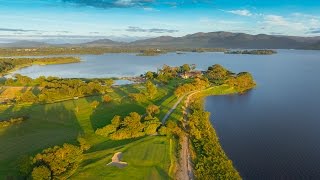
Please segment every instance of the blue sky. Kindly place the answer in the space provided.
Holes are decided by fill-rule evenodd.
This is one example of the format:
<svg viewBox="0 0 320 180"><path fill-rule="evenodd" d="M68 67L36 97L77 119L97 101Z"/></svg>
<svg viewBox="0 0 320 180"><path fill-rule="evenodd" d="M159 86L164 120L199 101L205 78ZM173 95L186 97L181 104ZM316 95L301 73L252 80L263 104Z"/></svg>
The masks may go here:
<svg viewBox="0 0 320 180"><path fill-rule="evenodd" d="M45 40L53 42L70 41L85 41L89 39L110 38L115 40L128 41L149 37L164 36L182 36L188 34L199 32L225 31L236 32L242 32L252 34L296 35L301 36L320 36L320 1L316 0L204 0L104 0L0 0L0 39L2 42L20 39Z"/></svg>

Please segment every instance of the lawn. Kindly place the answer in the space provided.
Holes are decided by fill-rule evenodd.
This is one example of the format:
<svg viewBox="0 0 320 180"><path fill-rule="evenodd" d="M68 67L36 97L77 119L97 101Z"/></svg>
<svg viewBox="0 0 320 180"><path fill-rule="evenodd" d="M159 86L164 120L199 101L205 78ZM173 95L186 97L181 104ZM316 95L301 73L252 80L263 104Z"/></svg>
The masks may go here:
<svg viewBox="0 0 320 180"><path fill-rule="evenodd" d="M111 119L116 115L126 116L131 112L137 112L144 115L146 106L152 103L161 106L161 111L159 118L163 117L168 110L176 101L173 92L176 82L172 81L169 85L159 87L157 97L153 100L148 100L142 103L136 103L128 97L128 93L137 93L144 90L138 85L130 85L117 88L108 94L114 99L111 103L102 103L101 96L95 96L82 98L49 104L19 104L14 106L0 105L0 119L8 119L13 116L28 116L27 120L20 124L14 125L4 128L0 128L0 179L4 179L7 177L16 177L18 173L18 163L21 158L25 156L32 156L37 153L46 148L65 143L71 143L76 144L76 139L80 133L92 146L90 153L85 155L87 163L91 161L94 162L89 165L82 164L77 174L82 173L82 170L85 175L91 176L89 169L94 166L97 166L92 169L95 173L105 173L93 169L104 168L105 161L109 161L116 148L124 153L123 160L130 164L125 170L117 171L117 169L107 170L112 176L123 177L126 175L132 177L151 177L154 179L167 179L168 175L170 160L170 154L168 148L169 140L163 137L152 136L138 140L111 141L99 136L94 133L96 129L104 126L110 123ZM96 100L101 104L95 108L91 107L91 103Z"/></svg>
<svg viewBox="0 0 320 180"><path fill-rule="evenodd" d="M77 171L70 179L155 179L153 180L162 179L170 179L168 174L168 170L170 165L170 160L169 147L170 149L169 141L167 137L154 136L150 136L132 142L124 145L120 145L113 148L106 149L85 154L84 160L80 166ZM112 155L117 152L123 152L123 157L122 161L127 162L128 166L122 169L115 167L107 166L108 163L111 162Z"/></svg>

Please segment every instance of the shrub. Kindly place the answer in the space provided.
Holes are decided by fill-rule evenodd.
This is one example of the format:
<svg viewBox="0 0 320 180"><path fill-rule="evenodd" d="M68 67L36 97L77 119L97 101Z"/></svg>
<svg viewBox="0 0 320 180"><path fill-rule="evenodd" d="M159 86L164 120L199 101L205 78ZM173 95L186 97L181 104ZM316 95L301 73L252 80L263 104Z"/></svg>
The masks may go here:
<svg viewBox="0 0 320 180"><path fill-rule="evenodd" d="M86 151L90 149L91 147L91 146L87 141L86 139L80 136L77 138L78 143L79 141L80 148L82 151Z"/></svg>
<svg viewBox="0 0 320 180"><path fill-rule="evenodd" d="M112 99L109 95L105 95L104 97L103 95L103 101L106 103L108 103L112 101Z"/></svg>
<svg viewBox="0 0 320 180"><path fill-rule="evenodd" d="M100 104L99 102L95 100L95 101L92 102L91 105L94 109L95 108Z"/></svg>
<svg viewBox="0 0 320 180"><path fill-rule="evenodd" d="M43 166L36 167L33 169L32 174L32 176L31 174L33 180L50 180L51 178L51 173L50 169L45 166L41 165Z"/></svg>
<svg viewBox="0 0 320 180"><path fill-rule="evenodd" d="M167 131L168 131L166 127L164 126L160 126L162 127L158 130L159 134L164 136L167 135Z"/></svg>

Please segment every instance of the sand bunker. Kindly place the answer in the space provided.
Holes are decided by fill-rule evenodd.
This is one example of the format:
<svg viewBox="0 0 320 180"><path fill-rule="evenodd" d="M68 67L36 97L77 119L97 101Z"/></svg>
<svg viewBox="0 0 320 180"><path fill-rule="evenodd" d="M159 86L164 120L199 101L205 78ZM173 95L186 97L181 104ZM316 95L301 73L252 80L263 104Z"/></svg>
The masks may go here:
<svg viewBox="0 0 320 180"><path fill-rule="evenodd" d="M127 166L128 164L126 162L122 162L120 161L122 157L122 152L117 152L117 154L116 152L112 158L112 162L108 163L107 166L115 166L119 168L123 168Z"/></svg>

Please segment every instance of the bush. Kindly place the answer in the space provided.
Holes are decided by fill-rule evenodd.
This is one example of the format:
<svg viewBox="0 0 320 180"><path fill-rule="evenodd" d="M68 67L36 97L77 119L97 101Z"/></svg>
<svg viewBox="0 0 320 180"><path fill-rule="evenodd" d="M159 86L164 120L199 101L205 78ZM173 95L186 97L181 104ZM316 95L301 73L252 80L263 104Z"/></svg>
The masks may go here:
<svg viewBox="0 0 320 180"><path fill-rule="evenodd" d="M36 167L33 169L32 174L32 176L31 174L33 180L50 180L51 178L51 172L47 167L42 165L43 166Z"/></svg>
<svg viewBox="0 0 320 180"><path fill-rule="evenodd" d="M95 101L92 102L91 105L93 108L97 108L95 107L99 106L100 103L99 102L95 100Z"/></svg>
<svg viewBox="0 0 320 180"><path fill-rule="evenodd" d="M159 106L153 105L155 104L151 104L147 106L146 111L147 115L145 119L145 120L154 119L154 117L155 115L160 113L160 109Z"/></svg>
<svg viewBox="0 0 320 180"><path fill-rule="evenodd" d="M27 117L20 117L18 118L11 118L10 120L6 120L0 121L0 127L7 127L15 124L19 124L23 122L23 121L27 119Z"/></svg>
<svg viewBox="0 0 320 180"><path fill-rule="evenodd" d="M145 95L140 93L132 93L128 95L130 96L129 97L133 100L137 102L145 102L147 100Z"/></svg>
<svg viewBox="0 0 320 180"><path fill-rule="evenodd" d="M37 96L36 96L30 91L26 91L28 92L23 93L20 97L18 101L20 102L33 103L37 102L38 100Z"/></svg>
<svg viewBox="0 0 320 180"><path fill-rule="evenodd" d="M157 131L158 127L162 124L160 122L156 123L156 122L154 123L149 123L144 125L146 125L144 131L147 135L152 135L158 132Z"/></svg>
<svg viewBox="0 0 320 180"><path fill-rule="evenodd" d="M106 103L108 103L112 101L112 99L109 95L105 95L104 97L103 95L103 101Z"/></svg>
<svg viewBox="0 0 320 180"><path fill-rule="evenodd" d="M82 151L86 151L90 149L91 147L91 146L87 141L86 139L81 137L80 135L77 139L78 143L79 141L80 148Z"/></svg>
<svg viewBox="0 0 320 180"><path fill-rule="evenodd" d="M164 136L167 135L168 131L167 133L168 129L164 126L161 126L161 127L158 131L160 135Z"/></svg>

